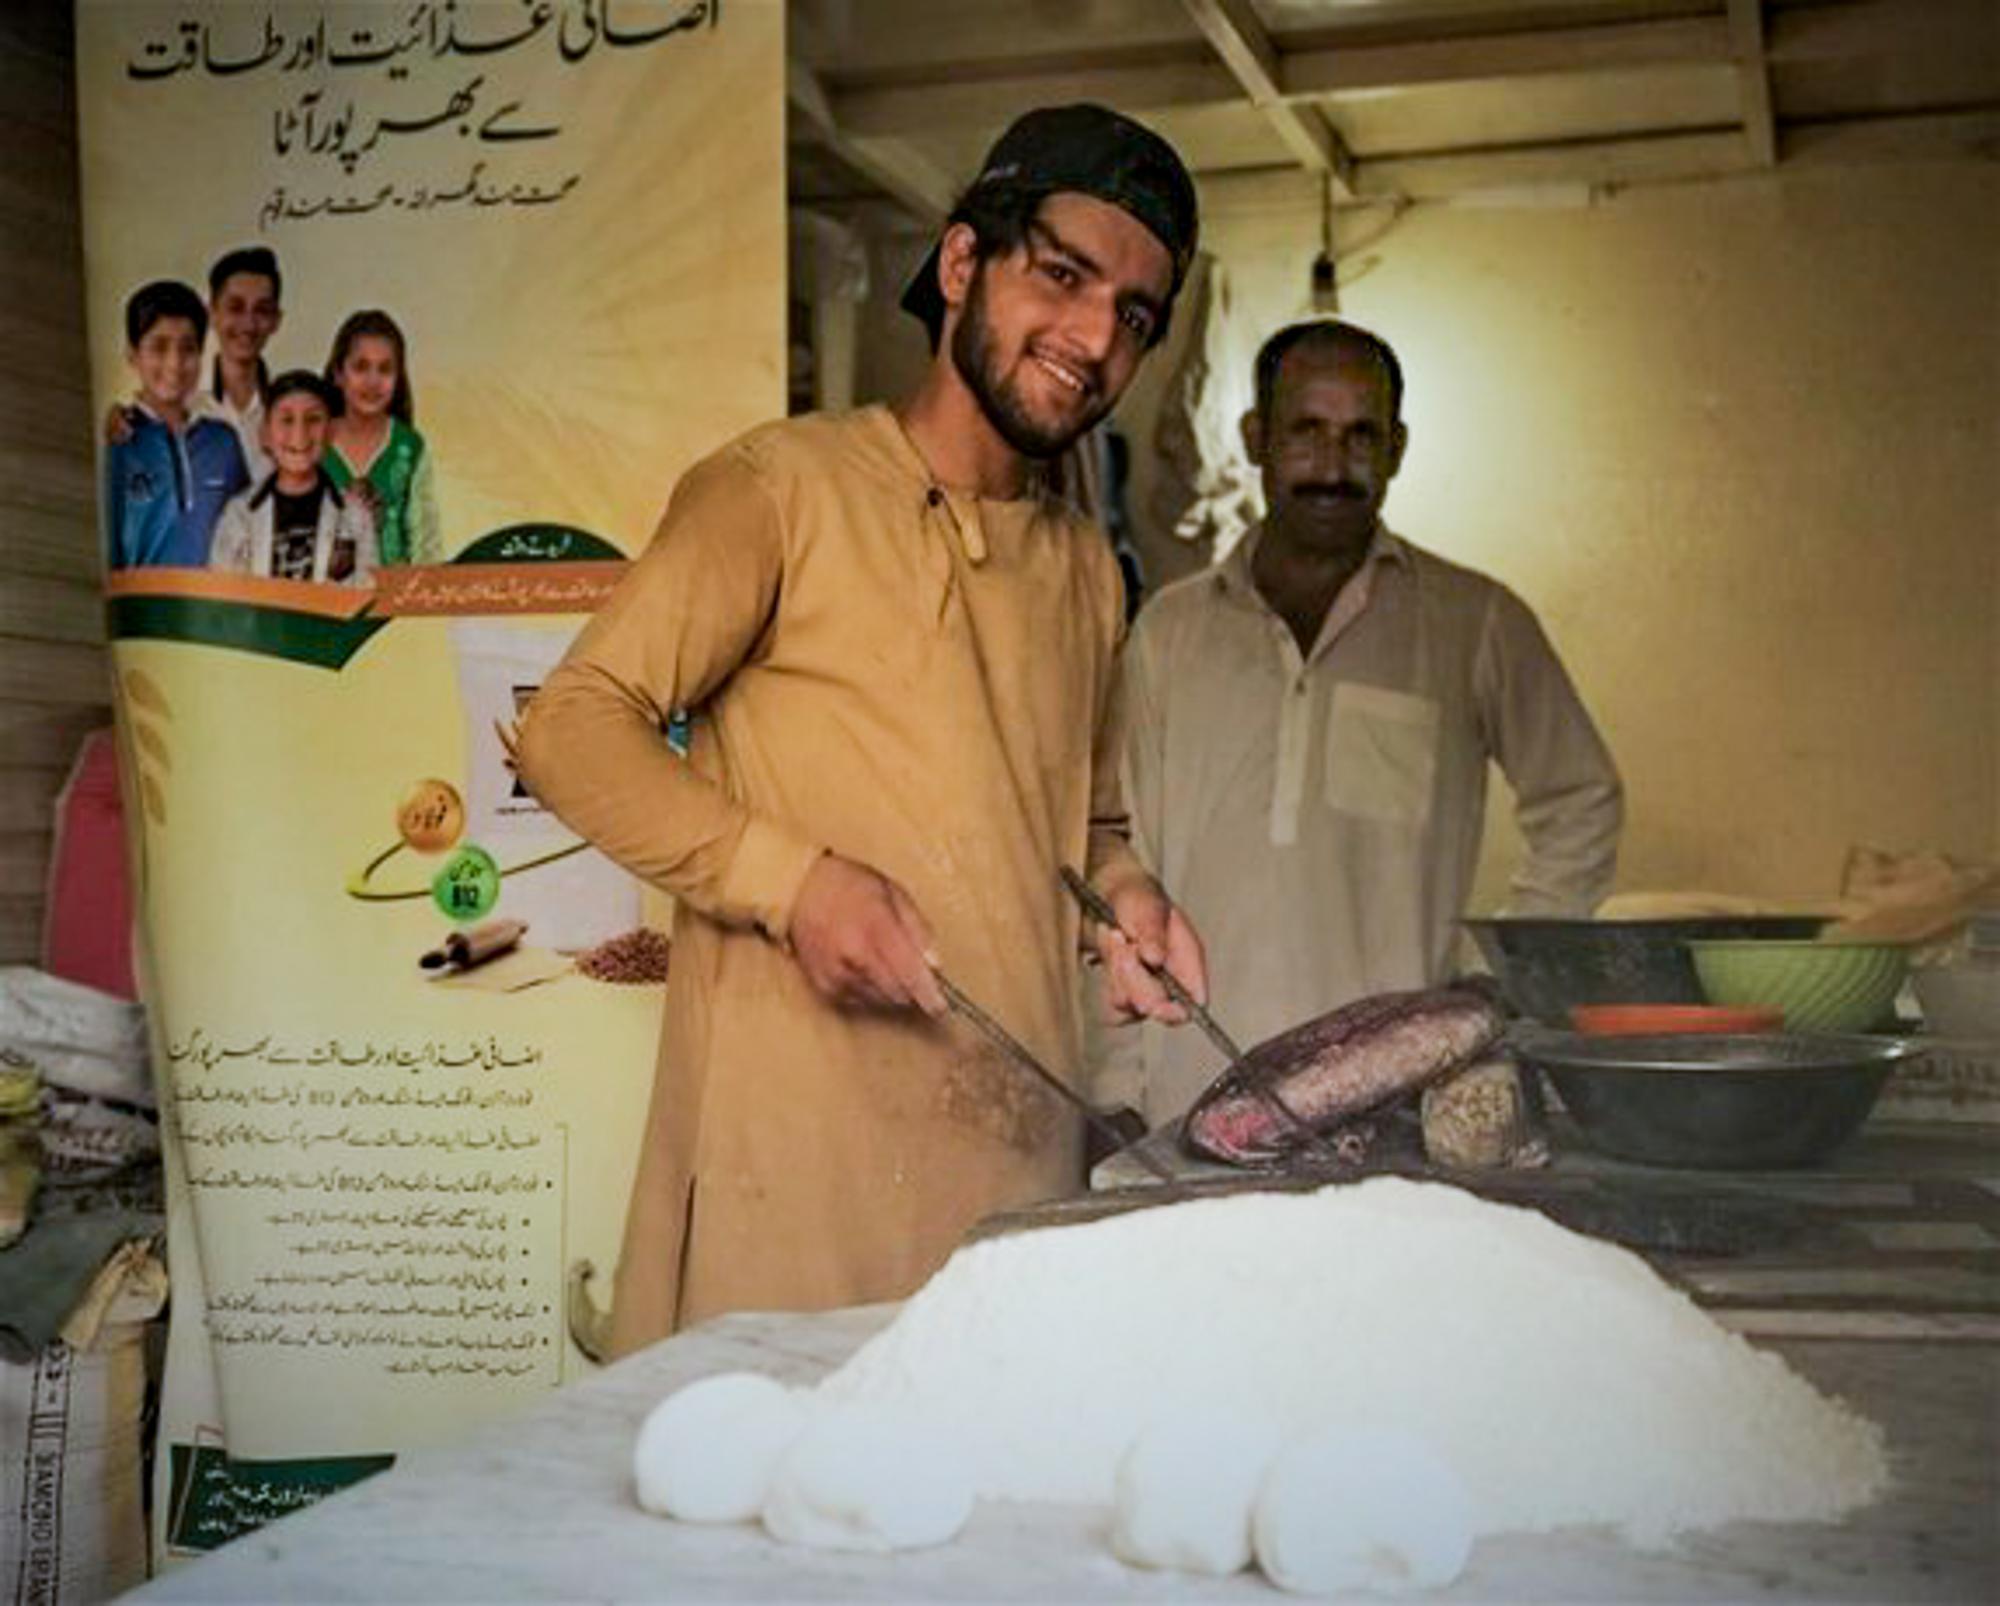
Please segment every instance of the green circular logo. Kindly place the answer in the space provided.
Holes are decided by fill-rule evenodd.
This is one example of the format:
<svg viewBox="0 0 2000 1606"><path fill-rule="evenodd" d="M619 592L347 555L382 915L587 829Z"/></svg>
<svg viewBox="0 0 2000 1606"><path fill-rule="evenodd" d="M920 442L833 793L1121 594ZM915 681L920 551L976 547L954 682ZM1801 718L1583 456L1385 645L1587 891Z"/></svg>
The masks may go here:
<svg viewBox="0 0 2000 1606"><path fill-rule="evenodd" d="M432 881L431 892L437 906L451 921L463 923L480 919L490 912L498 902L501 889L501 872L494 858L482 848L468 843L460 846L448 859Z"/></svg>

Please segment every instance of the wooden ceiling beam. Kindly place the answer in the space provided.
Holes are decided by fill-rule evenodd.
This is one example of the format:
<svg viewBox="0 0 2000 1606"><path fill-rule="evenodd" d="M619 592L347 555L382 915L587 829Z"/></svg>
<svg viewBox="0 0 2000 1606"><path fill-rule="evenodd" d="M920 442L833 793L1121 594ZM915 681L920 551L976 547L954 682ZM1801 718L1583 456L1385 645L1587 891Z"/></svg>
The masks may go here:
<svg viewBox="0 0 2000 1606"><path fill-rule="evenodd" d="M842 126L819 78L802 61L791 57L787 62L787 103L793 126L889 196L926 226L938 224L949 212L955 196L948 178L903 140L891 137L857 135Z"/></svg>
<svg viewBox="0 0 2000 1606"><path fill-rule="evenodd" d="M1919 55L1994 58L2000 51L2000 29L1996 29L1993 0L1856 0L1848 4L1777 8L1768 20L1768 57L1775 64Z"/></svg>
<svg viewBox="0 0 2000 1606"><path fill-rule="evenodd" d="M1095 99L1139 113L1242 102L1292 104L1348 93L1651 67L1735 67L1744 61L1749 9L1742 0L1729 0L1712 15L1604 24L1579 24L1342 44L1321 33L1313 45L1289 50L1259 27L1248 0L1182 0L1222 59L1120 60L1114 52L1075 66L1038 65L1015 73L993 63L939 64L921 82L857 83L830 91L841 130L855 137L932 136L942 127L997 131L1027 106ZM1785 7L1757 17L1765 64L1761 97L1770 98L1770 68L1797 62L1921 56L1990 56L1995 52L1994 0L1856 0L1846 4Z"/></svg>
<svg viewBox="0 0 2000 1606"><path fill-rule="evenodd" d="M1765 169L1777 165L1777 134L1769 66L1767 57L1763 0L1728 0L1728 19L1736 63L1744 134L1753 162Z"/></svg>
<svg viewBox="0 0 2000 1606"><path fill-rule="evenodd" d="M2000 105L1946 112L1824 119L1787 124L1786 163L1813 165L1885 160L1980 157L1990 160L2000 153Z"/></svg>
<svg viewBox="0 0 2000 1606"><path fill-rule="evenodd" d="M1735 130L1725 129L1591 141L1567 141L1360 160L1356 169L1357 188L1364 198L1440 199L1482 190L1508 190L1560 184L1616 187L1621 185L1714 177L1750 171L1742 139Z"/></svg>
<svg viewBox="0 0 2000 1606"><path fill-rule="evenodd" d="M1363 47L1335 46L1290 52L1281 59L1281 87L1292 98L1438 84L1655 66L1721 64L1731 59L1728 25L1719 17L1572 26L1383 43Z"/></svg>
<svg viewBox="0 0 2000 1606"><path fill-rule="evenodd" d="M1248 0L1182 0L1188 12L1247 95L1303 166L1327 176L1338 199L1353 199L1353 157L1324 115L1317 108L1292 106L1285 98L1279 83L1280 63L1276 49Z"/></svg>
<svg viewBox="0 0 2000 1606"><path fill-rule="evenodd" d="M1087 100L1108 104L1136 114L1182 106L1209 106L1241 100L1241 90L1226 68L1213 60L1157 65L1087 67L1020 74L954 77L946 67L921 86L905 84L832 91L832 105L842 127L859 137L935 134L943 129L968 128L995 133L1029 107Z"/></svg>
<svg viewBox="0 0 2000 1606"><path fill-rule="evenodd" d="M1669 134L1554 142L1360 159L1356 167L1356 188L1365 199L1442 199L1482 190L1585 184L1614 188L1624 185L1747 175L1757 172L1738 130L1721 128ZM2000 105L1941 113L1903 113L1787 123L1785 159L1788 166L1989 156L2000 151Z"/></svg>
<svg viewBox="0 0 2000 1606"><path fill-rule="evenodd" d="M1345 46L1327 31L1289 51L1260 24L1251 0L1181 0L1213 53L1099 50L1079 61L1043 57L1017 71L992 61L940 64L924 77L823 84L808 73L792 86L794 109L807 106L827 148L860 169L863 160L899 179L898 200L929 223L949 204L942 178L911 155L910 144L948 134L962 143L997 130L1028 106L1092 98L1140 113L1252 104L1265 114L1304 169L1342 174L1344 197L1429 196L1544 182L1619 184L1732 175L1770 167L1780 154L1773 75L1790 63L1918 59L1987 60L2000 49L1993 23L1995 0L1850 0L1841 4L1769 7L1758 0L1720 0L1707 15L1451 35L1417 31ZM1312 100L1429 85L1675 66L1737 73L1741 124L1485 149L1429 151L1355 160ZM1994 151L1993 108L1970 102L1941 113L1785 123L1783 159L1820 161Z"/></svg>
<svg viewBox="0 0 2000 1606"><path fill-rule="evenodd" d="M1728 65L1732 60L1728 22L1720 16L1615 25L1593 25L1360 46L1331 46L1286 53L1273 46L1267 73L1278 101L1290 103L1351 91L1391 89L1426 84L1665 65ZM831 92L832 106L843 130L858 136L920 135L951 127L999 128L1028 106L1087 99L1138 112L1241 102L1247 91L1235 72L1218 61L1188 61L1119 66L1113 62L1011 75L982 68L956 76L944 65L923 84L864 85Z"/></svg>

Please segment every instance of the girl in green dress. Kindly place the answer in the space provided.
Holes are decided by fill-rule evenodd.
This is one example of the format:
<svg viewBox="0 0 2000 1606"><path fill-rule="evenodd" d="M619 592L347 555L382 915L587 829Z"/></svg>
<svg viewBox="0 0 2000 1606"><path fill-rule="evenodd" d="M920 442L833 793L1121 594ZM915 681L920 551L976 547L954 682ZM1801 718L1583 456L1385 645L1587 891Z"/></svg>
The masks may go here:
<svg viewBox="0 0 2000 1606"><path fill-rule="evenodd" d="M337 392L340 404L330 424L325 460L328 473L343 494L358 496L371 507L379 539L379 565L439 563L443 557L429 449L413 423L413 404L402 332L386 312L370 309L349 315L337 331L324 376Z"/></svg>

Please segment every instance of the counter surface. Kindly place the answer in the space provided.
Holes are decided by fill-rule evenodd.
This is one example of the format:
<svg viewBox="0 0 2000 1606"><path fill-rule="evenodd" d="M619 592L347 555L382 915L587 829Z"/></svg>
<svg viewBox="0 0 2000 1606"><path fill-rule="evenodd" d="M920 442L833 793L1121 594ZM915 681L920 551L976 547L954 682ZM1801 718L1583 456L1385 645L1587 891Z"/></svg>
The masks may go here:
<svg viewBox="0 0 2000 1606"><path fill-rule="evenodd" d="M780 1547L754 1526L695 1528L643 1514L631 1500L628 1463L637 1426L654 1403L679 1386L715 1371L753 1369L802 1385L823 1376L891 1317L894 1306L822 1314L726 1316L636 1355L451 1449L406 1454L391 1471L161 1577L129 1599L155 1601L943 1601L1282 1600L1255 1572L1219 1581L1127 1569L1109 1554L1101 1511L986 1501L953 1545L884 1559ZM1435 1600L1493 1602L2000 1601L1999 1346L1987 1342L1788 1340L1769 1343L1804 1375L1884 1425L1898 1481L1888 1498L1839 1526L1740 1524L1645 1553L1598 1529L1482 1539L1464 1576Z"/></svg>

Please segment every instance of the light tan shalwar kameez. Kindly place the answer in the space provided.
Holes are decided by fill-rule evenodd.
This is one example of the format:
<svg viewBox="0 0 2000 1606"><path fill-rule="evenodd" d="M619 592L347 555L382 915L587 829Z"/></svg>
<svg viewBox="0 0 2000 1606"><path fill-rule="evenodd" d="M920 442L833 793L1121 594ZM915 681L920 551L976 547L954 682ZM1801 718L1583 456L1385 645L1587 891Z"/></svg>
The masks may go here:
<svg viewBox="0 0 2000 1606"><path fill-rule="evenodd" d="M1126 774L1138 845L1205 940L1212 1006L1246 1046L1362 995L1437 984L1449 978L1480 852L1489 768L1496 763L1512 788L1527 853L1512 881L1510 907L1517 914L1587 915L1612 884L1623 790L1612 757L1532 611L1502 584L1379 530L1361 568L1338 594L1308 652L1257 589L1253 568L1261 528L1214 569L1165 587L1142 610L1124 658L1122 696L1130 718ZM1136 1104L1154 1124L1182 1115L1225 1065L1201 1036L1147 1025L1115 1034L1094 1088L1100 1101Z"/></svg>
<svg viewBox="0 0 2000 1606"><path fill-rule="evenodd" d="M536 698L522 731L522 773L550 808L618 861L680 900L654 1093L617 1282L611 1344L619 1354L723 1310L828 1308L908 1295L979 1216L1079 1187L1081 1131L1069 1111L953 1021L834 1008L813 992L784 942L796 892L826 849L874 867L904 886L934 929L945 970L1060 1073L1078 1079L1078 926L1057 878L1058 864L1128 860L1115 764L1114 661L1122 633L1121 581L1102 533L1050 501L984 501L937 487L892 413L875 408L761 427L696 466L678 486L657 537ZM677 707L696 712L690 758L671 755L660 728Z"/></svg>

